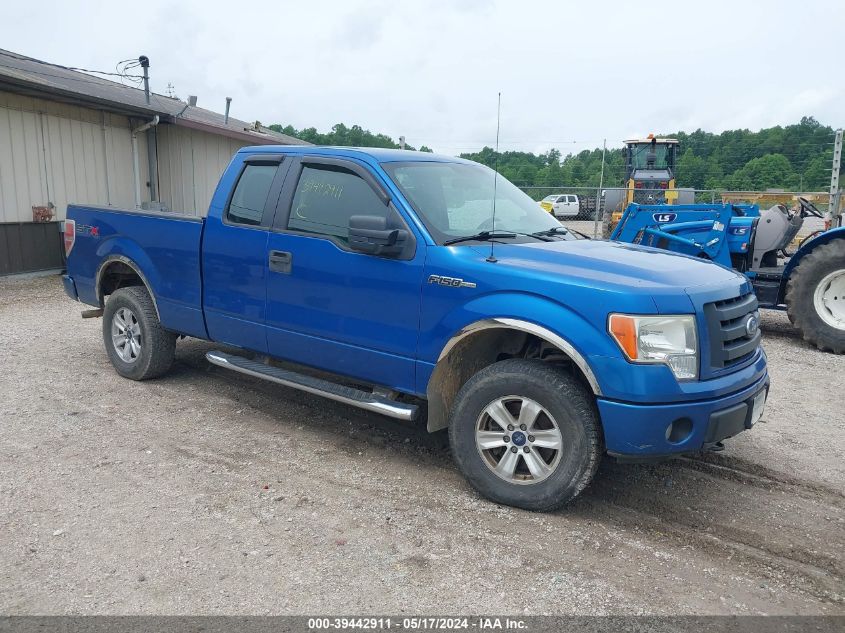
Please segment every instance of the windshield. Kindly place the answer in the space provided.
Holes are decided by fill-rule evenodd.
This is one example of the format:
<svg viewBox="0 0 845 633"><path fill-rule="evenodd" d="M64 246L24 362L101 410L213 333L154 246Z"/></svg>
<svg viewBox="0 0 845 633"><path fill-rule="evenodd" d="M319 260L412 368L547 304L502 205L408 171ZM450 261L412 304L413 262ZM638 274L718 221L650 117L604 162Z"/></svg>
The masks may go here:
<svg viewBox="0 0 845 633"><path fill-rule="evenodd" d="M557 199L558 198L558 194L553 194L555 195L550 195L545 197L543 200L544 201L553 201Z"/></svg>
<svg viewBox="0 0 845 633"><path fill-rule="evenodd" d="M561 227L559 223L526 194L500 175L496 176L494 171L479 164L430 162L401 162L382 165L417 212L435 241L439 244L452 239L474 235L482 231L496 230L504 232L533 233ZM495 227L492 220L494 191L494 175L496 179L496 194Z"/></svg>
<svg viewBox="0 0 845 633"><path fill-rule="evenodd" d="M631 166L633 170L651 169L660 170L673 168L674 148L668 144L650 143L631 143L629 147L631 159Z"/></svg>

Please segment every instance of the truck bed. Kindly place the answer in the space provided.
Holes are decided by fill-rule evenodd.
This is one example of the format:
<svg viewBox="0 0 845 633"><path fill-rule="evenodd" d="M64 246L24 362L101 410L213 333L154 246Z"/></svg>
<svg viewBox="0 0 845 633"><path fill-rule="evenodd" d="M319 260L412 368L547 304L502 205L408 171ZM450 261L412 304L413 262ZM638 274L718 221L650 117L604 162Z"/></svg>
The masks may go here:
<svg viewBox="0 0 845 633"><path fill-rule="evenodd" d="M75 222L74 257L69 260L68 273L74 279L79 300L90 305L100 305L101 301L98 276L111 264L128 259L140 268L139 272L146 280L154 296L161 323L170 330L205 338L206 334L201 305L202 298L200 248L204 220L198 217L177 213L134 210L99 206L69 205L67 218Z"/></svg>

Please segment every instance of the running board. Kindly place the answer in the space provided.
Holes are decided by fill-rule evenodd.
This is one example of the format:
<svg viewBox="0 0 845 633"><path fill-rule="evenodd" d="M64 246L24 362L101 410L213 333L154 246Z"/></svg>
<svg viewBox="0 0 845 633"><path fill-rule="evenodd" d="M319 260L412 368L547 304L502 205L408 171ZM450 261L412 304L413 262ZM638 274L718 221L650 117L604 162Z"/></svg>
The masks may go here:
<svg viewBox="0 0 845 633"><path fill-rule="evenodd" d="M351 387L340 385L315 377L267 365L241 357L218 351L211 351L206 354L207 360L213 364L244 374L324 397L339 402L404 421L411 421L417 418L418 409L416 405L402 403Z"/></svg>

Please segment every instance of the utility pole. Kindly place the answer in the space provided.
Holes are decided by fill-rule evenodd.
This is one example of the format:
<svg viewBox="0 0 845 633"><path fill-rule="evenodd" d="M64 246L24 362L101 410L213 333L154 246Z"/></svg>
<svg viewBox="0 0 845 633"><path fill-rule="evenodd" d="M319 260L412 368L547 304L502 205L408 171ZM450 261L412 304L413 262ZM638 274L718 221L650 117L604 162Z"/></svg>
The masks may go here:
<svg viewBox="0 0 845 633"><path fill-rule="evenodd" d="M405 150L406 148L406 144L405 137L400 135L399 140L400 149Z"/></svg>
<svg viewBox="0 0 845 633"><path fill-rule="evenodd" d="M829 208L825 220L828 229L839 218L840 214L839 206L841 194L839 187L839 174L841 166L843 139L843 131L841 128L836 131L834 146L830 190L830 195Z"/></svg>
<svg viewBox="0 0 845 633"><path fill-rule="evenodd" d="M594 214L594 231L593 236L594 238L598 237L599 216L601 212L603 217L603 213L601 207L601 193L603 186L603 175L605 166L606 144L606 139L603 140L602 159L600 174L600 180L596 195L595 209Z"/></svg>

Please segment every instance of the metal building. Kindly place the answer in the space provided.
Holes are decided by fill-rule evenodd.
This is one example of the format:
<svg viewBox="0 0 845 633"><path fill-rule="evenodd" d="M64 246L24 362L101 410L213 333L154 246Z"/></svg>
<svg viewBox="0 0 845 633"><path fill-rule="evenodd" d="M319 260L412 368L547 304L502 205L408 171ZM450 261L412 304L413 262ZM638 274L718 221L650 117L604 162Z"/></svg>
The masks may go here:
<svg viewBox="0 0 845 633"><path fill-rule="evenodd" d="M63 267L60 226L68 203L107 205L129 208L159 208L204 215L218 179L234 153L242 146L264 144L307 144L303 141L196 106L195 96L187 102L153 93L148 100L143 90L0 49L0 275Z"/></svg>

